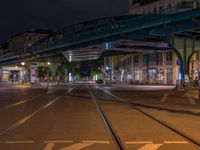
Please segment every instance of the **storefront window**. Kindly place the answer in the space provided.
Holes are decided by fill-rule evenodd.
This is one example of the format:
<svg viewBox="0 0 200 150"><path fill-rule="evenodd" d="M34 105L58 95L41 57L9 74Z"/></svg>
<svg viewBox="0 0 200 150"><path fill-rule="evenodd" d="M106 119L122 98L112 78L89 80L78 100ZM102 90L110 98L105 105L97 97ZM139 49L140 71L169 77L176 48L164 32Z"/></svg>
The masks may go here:
<svg viewBox="0 0 200 150"><path fill-rule="evenodd" d="M167 69L167 84L173 84L173 69L169 68L171 69Z"/></svg>
<svg viewBox="0 0 200 150"><path fill-rule="evenodd" d="M148 70L144 69L142 71L142 78L144 81L147 80L147 71Z"/></svg>
<svg viewBox="0 0 200 150"><path fill-rule="evenodd" d="M139 81L139 71L140 70L136 69L134 71L134 79L135 81Z"/></svg>
<svg viewBox="0 0 200 150"><path fill-rule="evenodd" d="M158 72L156 68L151 68L153 69L149 69L148 74L149 72L149 78L153 80L156 80L157 76L157 72ZM152 80L152 82L153 82L153 81Z"/></svg>

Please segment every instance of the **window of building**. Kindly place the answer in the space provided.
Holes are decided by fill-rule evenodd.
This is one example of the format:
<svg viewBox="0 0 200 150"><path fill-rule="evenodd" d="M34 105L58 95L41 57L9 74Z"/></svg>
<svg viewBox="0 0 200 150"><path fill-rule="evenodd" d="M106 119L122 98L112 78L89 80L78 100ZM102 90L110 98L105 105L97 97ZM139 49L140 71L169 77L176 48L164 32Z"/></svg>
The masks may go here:
<svg viewBox="0 0 200 150"><path fill-rule="evenodd" d="M163 65L163 54L162 53L158 53L157 56L157 65L159 65L159 66Z"/></svg>
<svg viewBox="0 0 200 150"><path fill-rule="evenodd" d="M160 13L161 12L162 12L163 7L161 5L159 8Z"/></svg>
<svg viewBox="0 0 200 150"><path fill-rule="evenodd" d="M131 57L129 57L125 60L124 61L124 67L128 67L127 68L131 67Z"/></svg>
<svg viewBox="0 0 200 150"><path fill-rule="evenodd" d="M147 66L148 56L149 55L143 55L142 58L142 64L143 66Z"/></svg>
<svg viewBox="0 0 200 150"><path fill-rule="evenodd" d="M167 52L166 55L166 65L172 65L173 61L172 52Z"/></svg>
<svg viewBox="0 0 200 150"><path fill-rule="evenodd" d="M167 8L171 8L171 4L170 2L167 6Z"/></svg>
<svg viewBox="0 0 200 150"><path fill-rule="evenodd" d="M137 67L138 67L139 63L139 57L140 56L136 55L134 57L134 66Z"/></svg>
<svg viewBox="0 0 200 150"><path fill-rule="evenodd" d="M157 9L155 7L153 10L153 13L156 13L157 11Z"/></svg>
<svg viewBox="0 0 200 150"><path fill-rule="evenodd" d="M149 57L149 65L151 66L155 66L156 64L156 54L150 54Z"/></svg>
<svg viewBox="0 0 200 150"><path fill-rule="evenodd" d="M130 68L131 66L131 55L128 59L128 62Z"/></svg>

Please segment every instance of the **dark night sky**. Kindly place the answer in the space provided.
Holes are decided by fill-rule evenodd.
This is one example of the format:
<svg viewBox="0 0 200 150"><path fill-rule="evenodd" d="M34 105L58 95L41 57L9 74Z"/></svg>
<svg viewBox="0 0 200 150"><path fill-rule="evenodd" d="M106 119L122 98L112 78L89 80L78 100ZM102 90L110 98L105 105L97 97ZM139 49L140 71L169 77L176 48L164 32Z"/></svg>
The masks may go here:
<svg viewBox="0 0 200 150"><path fill-rule="evenodd" d="M33 28L56 29L64 27L79 22L97 18L122 15L126 14L128 10L128 0L1 0L0 5L0 43L5 42L9 37L22 32L28 29Z"/></svg>

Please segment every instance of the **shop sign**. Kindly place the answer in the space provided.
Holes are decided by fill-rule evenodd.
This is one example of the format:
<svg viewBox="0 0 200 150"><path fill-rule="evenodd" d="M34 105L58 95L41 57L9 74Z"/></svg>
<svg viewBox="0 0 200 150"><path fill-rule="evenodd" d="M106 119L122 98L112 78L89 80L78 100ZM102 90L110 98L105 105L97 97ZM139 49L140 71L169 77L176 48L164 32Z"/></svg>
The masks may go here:
<svg viewBox="0 0 200 150"><path fill-rule="evenodd" d="M11 73L7 70L3 70L2 73L4 74L8 74Z"/></svg>

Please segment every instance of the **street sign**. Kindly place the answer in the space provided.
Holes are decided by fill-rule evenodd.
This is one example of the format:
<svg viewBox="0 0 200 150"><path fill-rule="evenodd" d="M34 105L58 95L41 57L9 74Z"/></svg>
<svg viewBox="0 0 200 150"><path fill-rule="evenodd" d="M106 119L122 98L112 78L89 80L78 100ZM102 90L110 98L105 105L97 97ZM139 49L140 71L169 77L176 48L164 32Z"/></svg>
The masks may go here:
<svg viewBox="0 0 200 150"><path fill-rule="evenodd" d="M183 60L178 59L176 62L177 65L181 66L183 64L182 61Z"/></svg>

